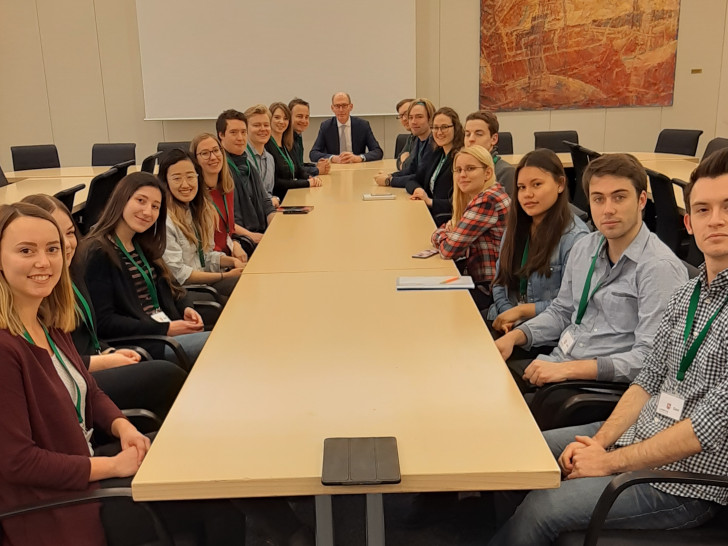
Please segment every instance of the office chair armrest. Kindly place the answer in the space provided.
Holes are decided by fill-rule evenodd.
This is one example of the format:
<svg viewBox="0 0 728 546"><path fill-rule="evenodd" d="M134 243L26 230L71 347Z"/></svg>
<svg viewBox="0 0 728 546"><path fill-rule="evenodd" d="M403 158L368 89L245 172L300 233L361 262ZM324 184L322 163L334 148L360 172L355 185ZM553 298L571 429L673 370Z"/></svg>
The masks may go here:
<svg viewBox="0 0 728 546"><path fill-rule="evenodd" d="M603 381L587 380L570 380L557 383L552 383L542 387L537 390L531 403L532 410L540 409L544 402L553 394L561 390L567 389L571 390L575 389L579 389L591 392L598 390L621 394L626 391L629 386L629 383L619 383Z"/></svg>
<svg viewBox="0 0 728 546"><path fill-rule="evenodd" d="M158 415L151 411L145 409L139 408L133 409L126 409L122 410L122 414L131 421L134 420L139 419L152 421L157 431L162 425L163 421Z"/></svg>
<svg viewBox="0 0 728 546"><path fill-rule="evenodd" d="M137 343L145 341L149 341L160 342L168 346L174 353L178 361L177 363L186 371L190 370L192 366L188 356L179 342L170 336L160 335L153 335L149 334L147 335L131 336L107 339L103 340L113 346L117 344L132 343Z"/></svg>
<svg viewBox="0 0 728 546"><path fill-rule="evenodd" d="M216 323L222 311L222 306L220 303L211 301L192 301L193 308L201 315L206 330L211 330Z"/></svg>
<svg viewBox="0 0 728 546"><path fill-rule="evenodd" d="M121 498L128 498L133 500L131 488L127 487L103 488L63 498L43 501L22 506L0 514L0 520L28 514L35 512L102 501L106 499ZM162 546L174 546L174 542L162 521L148 503L138 503L149 515L153 523L159 541Z"/></svg>
<svg viewBox="0 0 728 546"><path fill-rule="evenodd" d="M213 296L218 303L222 303L219 292L213 287L209 285L199 284L189 284L182 287L189 291L207 293Z"/></svg>
<svg viewBox="0 0 728 546"><path fill-rule="evenodd" d="M626 489L634 485L645 483L681 483L695 485L705 485L721 487L728 487L728 477L708 474L655 470L643 470L624 473L613 478L601 495L596 504L591 517L584 542L584 546L596 546L599 534L609 511L619 495Z"/></svg>
<svg viewBox="0 0 728 546"><path fill-rule="evenodd" d="M137 345L129 344L122 344L114 349L129 349L134 351L141 355L142 361L149 361L154 360L150 353L145 349Z"/></svg>

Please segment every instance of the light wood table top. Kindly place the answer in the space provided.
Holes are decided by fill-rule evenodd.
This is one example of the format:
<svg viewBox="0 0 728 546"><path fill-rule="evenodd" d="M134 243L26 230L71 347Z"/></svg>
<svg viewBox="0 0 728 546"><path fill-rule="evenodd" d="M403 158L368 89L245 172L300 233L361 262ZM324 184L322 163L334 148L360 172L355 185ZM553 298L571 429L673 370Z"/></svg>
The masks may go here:
<svg viewBox="0 0 728 546"><path fill-rule="evenodd" d="M131 486L136 500L430 491L552 488L559 485L560 473L523 399L504 364L467 291L395 292L395 279L401 275L449 274L449 269L252 275L245 272ZM320 481L324 438L338 436L396 436L403 482L395 485L340 487L323 486ZM437 343L431 338L436 323Z"/></svg>
<svg viewBox="0 0 728 546"><path fill-rule="evenodd" d="M25 197L29 195L40 193L52 195L62 190L67 189L79 184L85 184L85 187L77 192L75 198L74 211L80 210L85 203L92 177L80 177L54 178L27 178L0 188L0 203L7 204L13 203L21 200Z"/></svg>
<svg viewBox="0 0 728 546"><path fill-rule="evenodd" d="M664 161L688 161L696 163L700 160L697 157L674 154L647 152L600 152L603 153L628 153L636 157L640 162L661 160ZM517 165L525 154L513 154L509 155L501 155L502 159L515 166ZM558 153L557 155L565 168L574 167L570 153Z"/></svg>
<svg viewBox="0 0 728 546"><path fill-rule="evenodd" d="M671 178L676 178L684 182L688 183L691 173L697 168L697 164L693 162L685 160L678 161L670 160L643 160L641 162L644 167L657 171Z"/></svg>
<svg viewBox="0 0 728 546"><path fill-rule="evenodd" d="M396 159L383 159L375 161L358 163L344 164L336 164L332 163L331 168L331 172L334 173L341 171L356 171L364 169L365 170L381 170L385 172L393 172L397 170L396 165Z"/></svg>
<svg viewBox="0 0 728 546"><path fill-rule="evenodd" d="M425 204L420 201L400 200L363 202L360 198L338 204L320 203L308 214L277 214L245 270L246 274L263 273L341 271L396 269L425 269L442 268L453 263L436 256L426 259L411 258L413 254L431 247L430 236L436 227ZM323 188L313 188L312 193Z"/></svg>
<svg viewBox="0 0 728 546"><path fill-rule="evenodd" d="M362 202L364 193L381 194L395 194L396 200L405 201L411 201L410 196L404 189L380 186L374 181L374 176L379 170L362 169L364 170L345 170L326 175L320 175L324 186L316 188L305 188L289 190L282 204L295 206L302 205L332 205L344 203Z"/></svg>
<svg viewBox="0 0 728 546"><path fill-rule="evenodd" d="M90 178L103 173L112 168L108 166L77 166L73 167L67 167L40 169L6 172L7 178L60 178L75 177ZM128 168L128 173L139 171L142 167L139 165L134 165Z"/></svg>

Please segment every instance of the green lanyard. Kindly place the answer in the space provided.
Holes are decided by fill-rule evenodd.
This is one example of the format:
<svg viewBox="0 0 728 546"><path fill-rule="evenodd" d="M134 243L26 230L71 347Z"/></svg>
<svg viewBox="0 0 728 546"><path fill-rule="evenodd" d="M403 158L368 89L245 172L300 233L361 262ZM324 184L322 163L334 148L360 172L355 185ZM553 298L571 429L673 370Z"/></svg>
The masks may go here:
<svg viewBox="0 0 728 546"><path fill-rule="evenodd" d="M72 287L77 300L75 306L77 312L81 318L90 335L94 349L97 354L101 353L100 343L98 338L89 305L87 301L75 284L72 281Z"/></svg>
<svg viewBox="0 0 728 546"><path fill-rule="evenodd" d="M226 234L231 235L232 233L229 225L227 216L223 214L217 204L213 198L213 205L225 226ZM227 215L229 209L227 204L226 195L220 191L222 197L223 203ZM201 261L204 268L204 261L201 257ZM202 251L200 250L198 242L198 252ZM195 227L195 231L197 235L197 229ZM197 236L199 242L199 234Z"/></svg>
<svg viewBox="0 0 728 546"><path fill-rule="evenodd" d="M116 243L118 247L139 272L143 279L146 285L151 298L154 309L158 311L160 307L156 288L153 282L153 275L152 270L144 254L134 241L134 247L137 253L140 257L145 267L140 266L128 252L118 237L116 235Z"/></svg>
<svg viewBox="0 0 728 546"><path fill-rule="evenodd" d="M248 170L244 175L242 172L238 167L230 158L231 157L227 157L227 162L230 168L234 170L241 179L245 176L248 176L250 172L251 167L249 159L248 159L246 155L246 161Z"/></svg>
<svg viewBox="0 0 728 546"><path fill-rule="evenodd" d="M295 178L295 169L292 161L286 149L279 147L274 138L271 137L270 141L271 141L278 151L283 157L287 164L290 170L292 178Z"/></svg>
<svg viewBox="0 0 728 546"><path fill-rule="evenodd" d="M528 277L522 276L519 282L520 283L519 290L521 298L524 302L527 294ZM526 241L522 256L521 263L521 273L526 263L528 258L530 237L528 237Z"/></svg>
<svg viewBox="0 0 728 546"><path fill-rule="evenodd" d="M193 229L195 233L197 241L197 251L201 266L203 269L205 266L205 258L204 253L202 247L200 235L196 225L195 225L193 221ZM226 226L227 228L227 223Z"/></svg>
<svg viewBox="0 0 728 546"><path fill-rule="evenodd" d="M75 409L78 421L81 425L83 422L83 418L81 412L81 393L80 388L66 365L55 344L51 338L45 326L41 324L46 338L52 351L75 387L76 395ZM35 345L27 330L24 330L23 334L25 338L30 344Z"/></svg>
<svg viewBox="0 0 728 546"><path fill-rule="evenodd" d="M601 287L601 281L590 294L589 291L593 274L600 249L602 248L605 238L603 235L599 242L598 246L592 259L583 290L576 317L575 323L579 325L586 311L589 301L597 290Z"/></svg>
<svg viewBox="0 0 728 546"><path fill-rule="evenodd" d="M710 328L713 322L728 302L728 297L708 320L705 325L696 338L687 350L680 363L677 375L677 380L682 381L687 371L691 365ZM684 332L684 341L687 345L693 326L696 312L700 298L701 282L698 280L691 296Z"/></svg>
<svg viewBox="0 0 728 546"><path fill-rule="evenodd" d="M447 158L447 155L443 155L436 168L430 180L430 187L431 193L434 193L434 188L435 182Z"/></svg>
<svg viewBox="0 0 728 546"><path fill-rule="evenodd" d="M259 173L260 169L258 161L256 155L250 145L249 143L247 146L248 155L252 158Z"/></svg>

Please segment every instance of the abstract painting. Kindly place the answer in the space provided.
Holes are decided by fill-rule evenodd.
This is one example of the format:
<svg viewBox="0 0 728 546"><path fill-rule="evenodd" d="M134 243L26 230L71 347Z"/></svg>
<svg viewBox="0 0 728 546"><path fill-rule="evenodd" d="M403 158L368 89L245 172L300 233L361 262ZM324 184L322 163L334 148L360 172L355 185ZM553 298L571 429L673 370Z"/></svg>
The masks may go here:
<svg viewBox="0 0 728 546"><path fill-rule="evenodd" d="M638 106L668 106L672 104L674 87L679 11L679 0L516 0L481 0L480 108L499 111Z"/></svg>

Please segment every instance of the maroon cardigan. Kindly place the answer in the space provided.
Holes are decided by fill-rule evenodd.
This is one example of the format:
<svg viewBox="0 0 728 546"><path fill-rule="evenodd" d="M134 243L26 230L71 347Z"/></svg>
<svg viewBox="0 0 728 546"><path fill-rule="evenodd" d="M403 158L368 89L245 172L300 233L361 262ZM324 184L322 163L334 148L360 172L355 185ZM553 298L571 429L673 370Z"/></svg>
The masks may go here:
<svg viewBox="0 0 728 546"><path fill-rule="evenodd" d="M75 409L68 392L57 373L47 351L29 343L21 336L13 336L6 330L0 330L0 511L47 499L65 497L74 493L95 489L97 485L89 482L90 466L88 447L77 420ZM86 546L106 544L97 504L88 504L8 519L2 522L3 545L14 546ZM51 335L57 346L85 378L87 387L85 423L109 432L113 421L123 416L119 410L99 388L83 364L68 334L51 329Z"/></svg>

